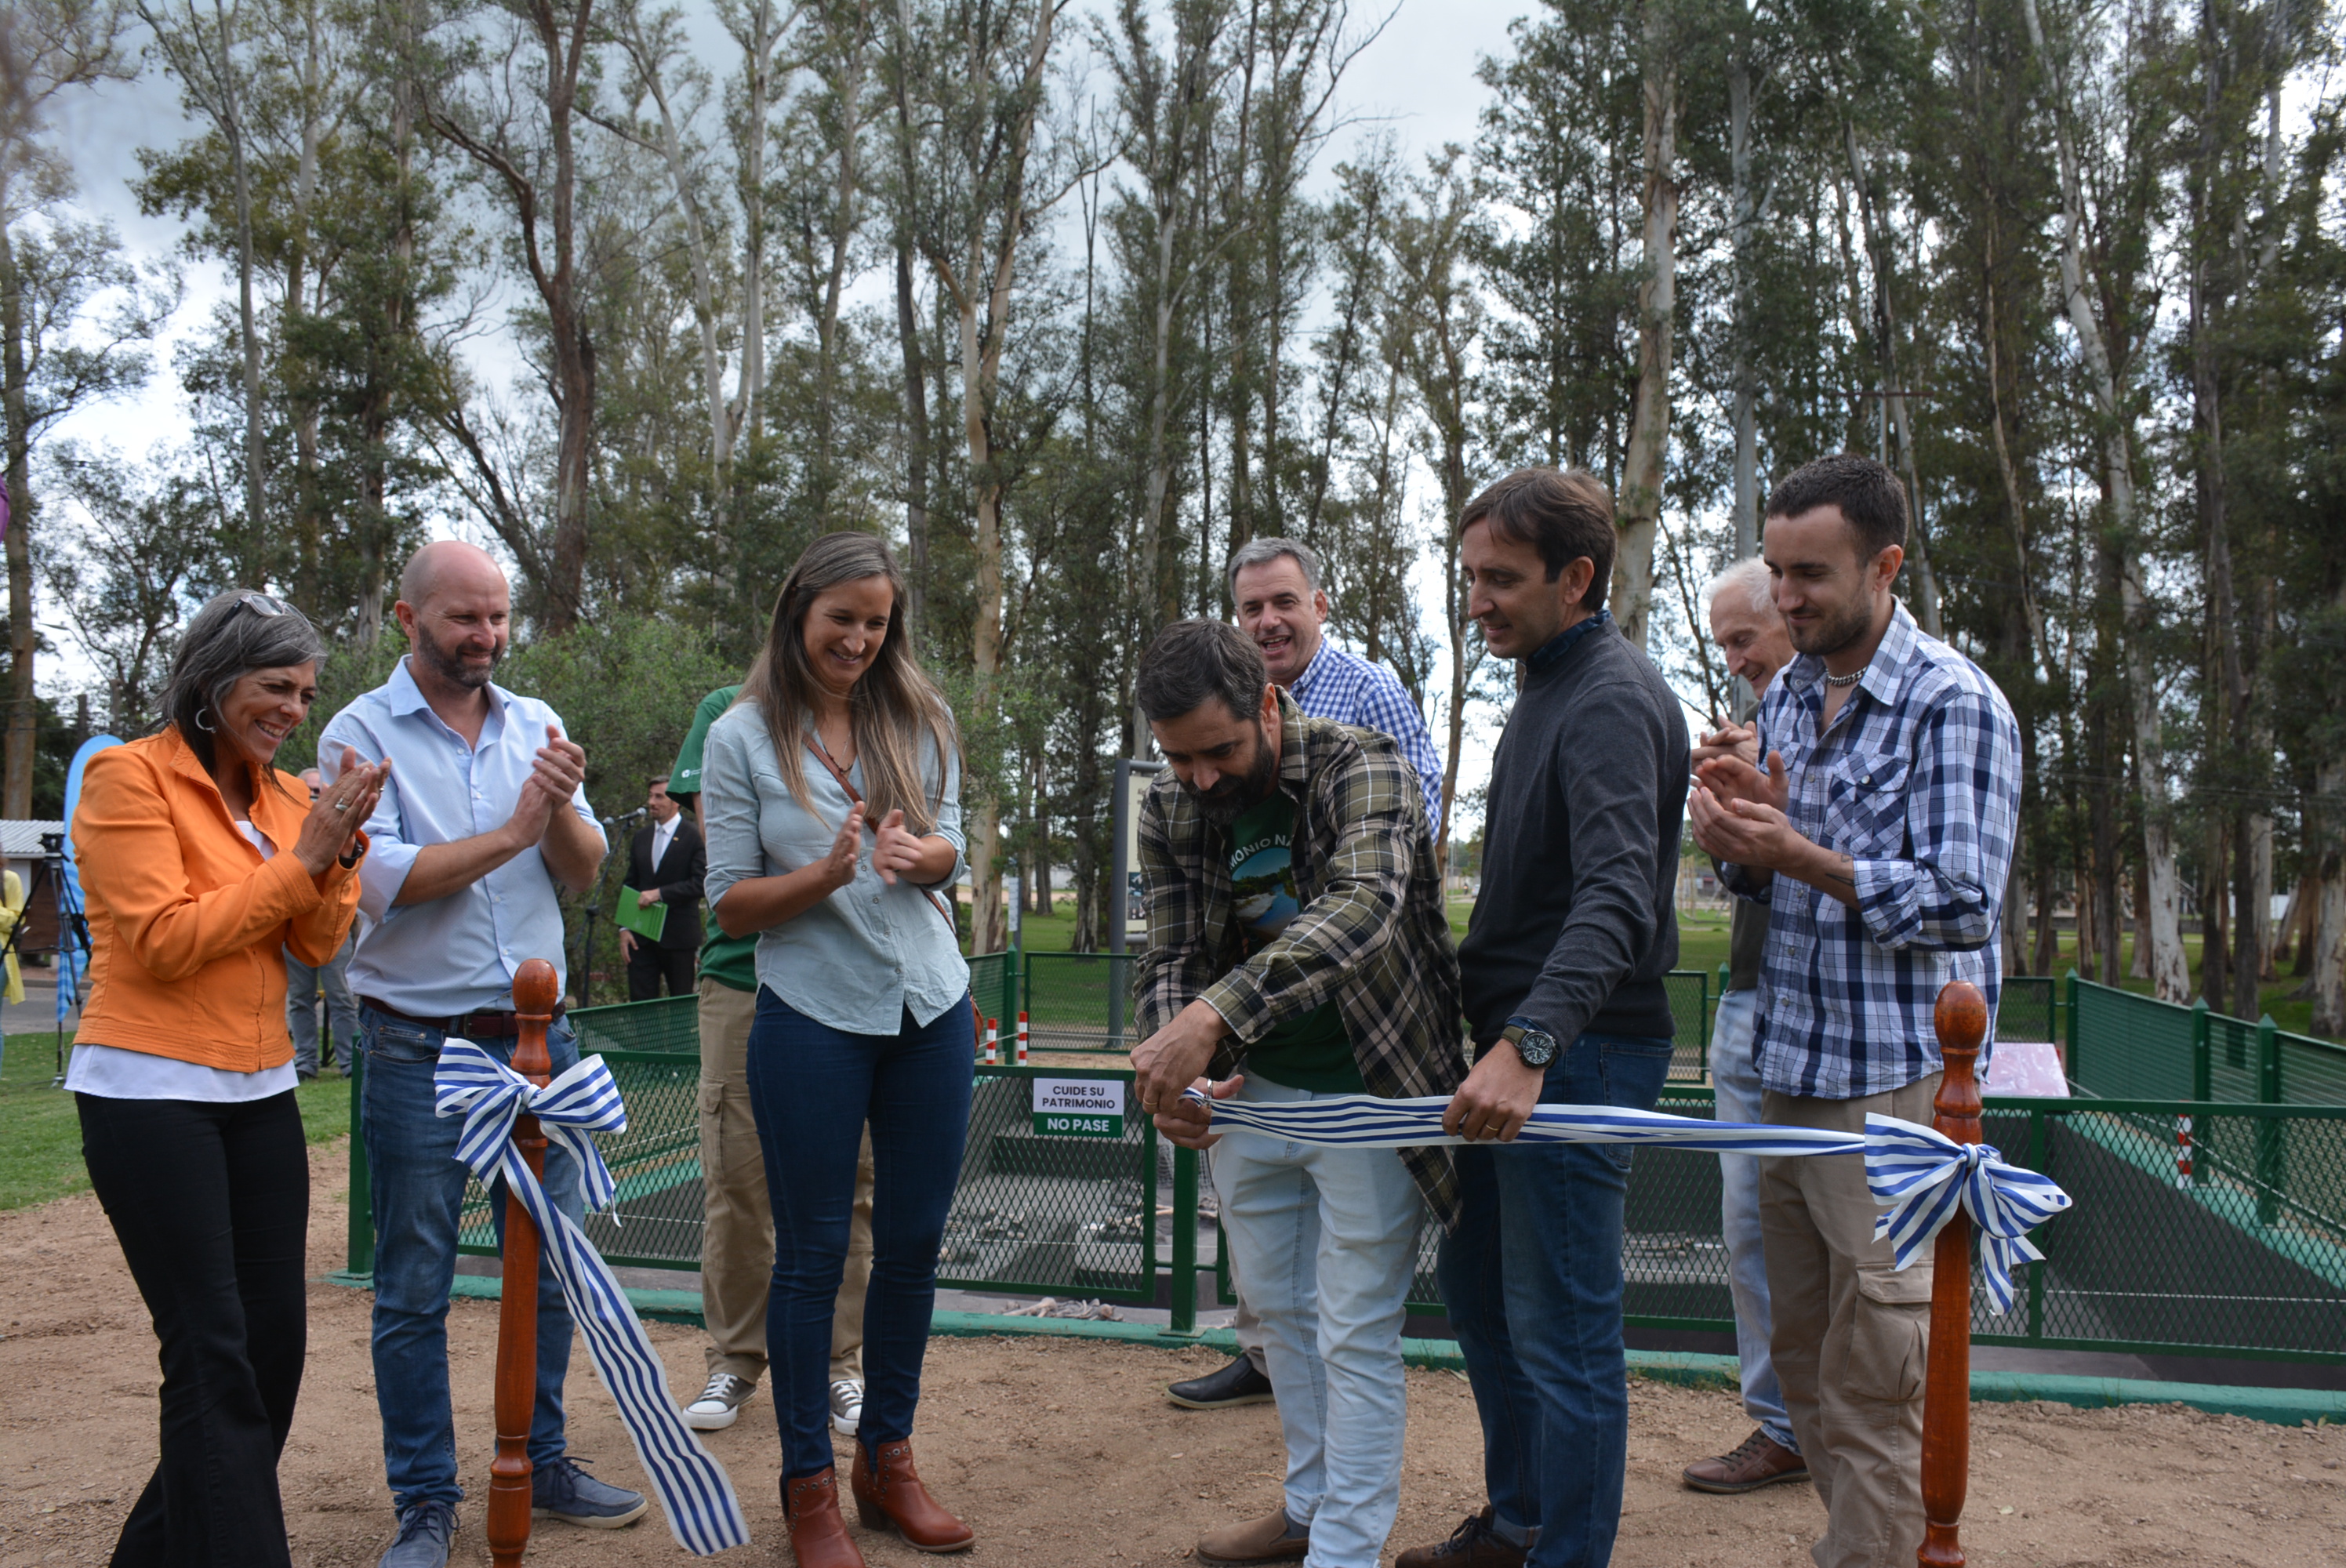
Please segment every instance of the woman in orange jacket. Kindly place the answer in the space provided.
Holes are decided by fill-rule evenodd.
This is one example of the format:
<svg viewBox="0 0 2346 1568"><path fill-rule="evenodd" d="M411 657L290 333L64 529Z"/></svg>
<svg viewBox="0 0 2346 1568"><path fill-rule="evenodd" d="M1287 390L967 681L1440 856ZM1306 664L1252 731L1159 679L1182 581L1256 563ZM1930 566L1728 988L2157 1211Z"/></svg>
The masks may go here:
<svg viewBox="0 0 2346 1568"><path fill-rule="evenodd" d="M76 1093L87 1166L158 1333L162 1372L160 1461L121 1530L112 1563L281 1568L291 1563L275 1471L304 1367L308 1169L286 1019L282 948L321 964L341 949L356 909L362 831L388 771L347 759L334 786L311 805L298 779L271 767L277 748L313 704L321 640L299 611L249 590L215 596L191 619L162 697L167 720L158 734L99 754L89 762L71 829L87 901L91 944L89 986L66 1086Z"/></svg>

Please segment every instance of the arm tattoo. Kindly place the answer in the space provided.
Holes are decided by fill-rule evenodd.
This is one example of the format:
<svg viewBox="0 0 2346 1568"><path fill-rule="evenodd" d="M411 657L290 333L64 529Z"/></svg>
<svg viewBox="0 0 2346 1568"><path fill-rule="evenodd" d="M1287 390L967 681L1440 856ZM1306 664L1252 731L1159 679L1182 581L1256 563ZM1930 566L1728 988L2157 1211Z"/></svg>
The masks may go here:
<svg viewBox="0 0 2346 1568"><path fill-rule="evenodd" d="M1831 881L1847 885L1853 892L1855 889L1854 864L1852 857L1846 852L1837 853L1831 866L1827 874Z"/></svg>

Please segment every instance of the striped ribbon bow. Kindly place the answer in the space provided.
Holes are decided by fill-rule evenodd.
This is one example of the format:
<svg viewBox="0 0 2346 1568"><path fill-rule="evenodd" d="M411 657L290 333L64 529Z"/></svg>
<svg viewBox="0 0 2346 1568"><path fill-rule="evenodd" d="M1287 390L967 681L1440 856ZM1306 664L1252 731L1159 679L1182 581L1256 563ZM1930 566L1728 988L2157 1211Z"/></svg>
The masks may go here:
<svg viewBox="0 0 2346 1568"><path fill-rule="evenodd" d="M748 1526L728 1475L682 1420L668 1395L662 1365L615 1275L582 1231L553 1206L511 1139L514 1123L525 1110L536 1115L550 1142L568 1152L578 1165L586 1209L604 1208L616 1195L616 1182L589 1134L626 1130L627 1111L607 1067L599 1056L585 1058L540 1089L474 1044L451 1038L444 1044L435 1074L435 1114L466 1118L456 1156L489 1187L502 1176L536 1223L544 1240L546 1257L617 1409L677 1542L694 1554L706 1555L749 1542Z"/></svg>
<svg viewBox="0 0 2346 1568"><path fill-rule="evenodd" d="M1888 1210L1877 1218L1875 1235L1892 1237L1897 1269L1908 1267L1961 1203L1980 1227L1986 1289L1999 1315L2012 1308L2012 1271L2020 1260L2043 1258L2025 1234L2050 1215L2071 1207L2071 1198L2047 1176L2005 1164L1990 1145L1960 1145L1928 1127L1870 1114L1864 1135L1779 1125L1719 1122L1624 1107L1544 1104L1535 1106L1515 1144L1659 1144L1696 1151L1775 1156L1862 1155L1872 1194ZM1382 1098L1352 1095L1280 1104L1213 1099L1193 1086L1182 1097L1208 1106L1217 1130L1243 1130L1311 1145L1373 1148L1465 1145L1469 1141L1442 1129L1448 1097Z"/></svg>
<svg viewBox="0 0 2346 1568"><path fill-rule="evenodd" d="M1866 1176L1875 1201L1889 1207L1877 1217L1874 1235L1892 1238L1897 1268L1904 1269L1944 1226L1959 1202L1979 1228L1984 1282L1995 1314L2009 1312L2015 1299L2012 1276L2019 1262L2044 1258L2025 1234L2052 1215L2073 1206L2069 1195L2045 1175L2005 1164L1994 1145L1957 1143L1934 1129L1895 1118L1868 1115Z"/></svg>

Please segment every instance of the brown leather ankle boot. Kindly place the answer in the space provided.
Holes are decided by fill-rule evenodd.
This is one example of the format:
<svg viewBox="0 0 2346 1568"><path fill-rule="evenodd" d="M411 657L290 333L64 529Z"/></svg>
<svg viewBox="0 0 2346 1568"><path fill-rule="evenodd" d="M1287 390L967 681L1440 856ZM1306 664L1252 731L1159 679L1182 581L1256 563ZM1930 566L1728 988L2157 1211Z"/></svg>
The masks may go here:
<svg viewBox="0 0 2346 1568"><path fill-rule="evenodd" d="M867 1568L864 1559L848 1533L838 1503L835 1468L828 1468L811 1475L782 1481L781 1489L790 1540L799 1568Z"/></svg>
<svg viewBox="0 0 2346 1568"><path fill-rule="evenodd" d="M972 1530L932 1499L917 1475L907 1440L880 1443L875 1449L859 1441L852 1472L852 1489L862 1525L871 1530L892 1530L915 1549L929 1553L950 1553L968 1549L975 1540Z"/></svg>

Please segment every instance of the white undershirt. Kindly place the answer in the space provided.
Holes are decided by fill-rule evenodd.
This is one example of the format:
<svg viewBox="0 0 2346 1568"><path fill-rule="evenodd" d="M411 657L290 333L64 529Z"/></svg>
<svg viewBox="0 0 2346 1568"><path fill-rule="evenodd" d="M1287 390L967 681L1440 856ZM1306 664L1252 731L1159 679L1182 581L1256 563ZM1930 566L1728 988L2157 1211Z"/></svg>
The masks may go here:
<svg viewBox="0 0 2346 1568"><path fill-rule="evenodd" d="M298 1078L292 1061L250 1073L215 1068L152 1053L93 1044L75 1045L64 1086L69 1091L105 1098L186 1101L220 1104L259 1101L297 1087ZM248 820L235 824L267 860L275 851L270 840Z"/></svg>

